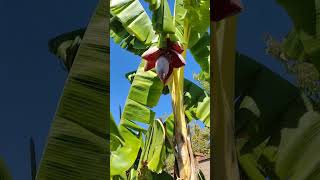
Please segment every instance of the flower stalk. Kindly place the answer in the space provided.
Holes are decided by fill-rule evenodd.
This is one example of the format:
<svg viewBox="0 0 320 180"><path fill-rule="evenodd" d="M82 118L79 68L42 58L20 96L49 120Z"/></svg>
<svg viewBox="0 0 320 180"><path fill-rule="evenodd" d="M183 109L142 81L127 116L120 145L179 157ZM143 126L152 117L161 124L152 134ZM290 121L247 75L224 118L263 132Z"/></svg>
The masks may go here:
<svg viewBox="0 0 320 180"><path fill-rule="evenodd" d="M172 79L169 84L169 89L171 94L172 100L172 104L175 126L174 124L175 147L177 152L175 153L177 164L177 168L178 172L175 172L177 177L184 180L196 180L197 176L194 161L193 154L188 134L187 127L184 110L183 96L184 78L184 67L173 70L173 74ZM184 26L184 38L186 43L184 48L187 49L190 32L190 27L188 22L186 19ZM187 57L186 56L186 50L182 54L183 58Z"/></svg>

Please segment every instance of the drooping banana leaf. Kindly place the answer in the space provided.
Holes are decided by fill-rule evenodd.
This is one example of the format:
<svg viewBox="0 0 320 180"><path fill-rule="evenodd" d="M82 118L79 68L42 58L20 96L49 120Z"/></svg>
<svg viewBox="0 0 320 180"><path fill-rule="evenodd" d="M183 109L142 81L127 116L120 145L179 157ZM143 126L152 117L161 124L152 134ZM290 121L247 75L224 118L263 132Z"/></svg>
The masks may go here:
<svg viewBox="0 0 320 180"><path fill-rule="evenodd" d="M84 34L86 30L87 29L83 28L71 32L60 35L57 37L50 40L48 44L49 48L49 51L54 54L63 61L64 65L69 72L72 65L82 39Z"/></svg>
<svg viewBox="0 0 320 180"><path fill-rule="evenodd" d="M133 165L137 157L140 147L141 142L139 138L137 138L135 134L134 134L124 126L120 125L119 128L120 133L124 140L124 143L122 144L119 143L119 146L115 149L111 149L110 164L110 174L111 178L114 176L123 174L125 172ZM115 143L113 142L109 142L114 146L112 143Z"/></svg>
<svg viewBox="0 0 320 180"><path fill-rule="evenodd" d="M193 31L195 33L202 33L207 32L210 25L210 2L209 0L189 1L180 0L176 0L175 5L175 24L181 34L185 33L184 32L184 27L185 21L189 21L186 23L190 23L190 27Z"/></svg>
<svg viewBox="0 0 320 180"><path fill-rule="evenodd" d="M108 101L108 83L107 76L109 72L107 64L109 48L107 44L109 38L107 33L108 27L108 1L100 1L94 14L87 28L78 50L71 69L61 98L59 104L55 118L50 129L50 132L41 161L39 170L37 176L37 180L50 179L68 180L73 179L86 179L105 180L109 173L109 168L108 129L108 125L109 111L107 105Z"/></svg>
<svg viewBox="0 0 320 180"><path fill-rule="evenodd" d="M205 90L201 88L194 83L186 79L184 81L184 97L185 113L188 118L189 121L194 120L200 120L208 127L210 127L210 96L208 96L205 92Z"/></svg>
<svg viewBox="0 0 320 180"><path fill-rule="evenodd" d="M129 128L136 129L134 121L141 122L147 124L151 123L155 117L155 112L150 109L157 104L162 93L163 88L163 84L157 76L157 75L154 71L150 71L144 72L144 59L139 66L131 85L127 99L124 108L121 118L121 122L120 123Z"/></svg>
<svg viewBox="0 0 320 180"><path fill-rule="evenodd" d="M6 166L3 160L1 158L0 161L0 179L3 180L11 180L12 178L7 167Z"/></svg>
<svg viewBox="0 0 320 180"><path fill-rule="evenodd" d="M114 17L111 14L110 23L110 36L113 40L115 43L119 44L122 48L127 50L137 55L141 55L143 52L147 50L148 46L149 45L142 41L141 41L136 37L131 34L125 29L124 25L120 22L118 18Z"/></svg>
<svg viewBox="0 0 320 180"><path fill-rule="evenodd" d="M184 85L184 97L185 113L189 120L201 120L208 127L210 127L210 98L201 87L200 87L194 83L186 79L185 78ZM137 72L133 71L126 74L126 78L132 83L136 77L136 73ZM156 76L154 80L154 81L158 81ZM162 93L167 93L163 91L162 91ZM160 88L158 92L159 94L160 90ZM162 89L164 88L162 85Z"/></svg>
<svg viewBox="0 0 320 180"><path fill-rule="evenodd" d="M149 3L149 9L152 10L156 10L160 7L161 3L161 0L144 0Z"/></svg>
<svg viewBox="0 0 320 180"><path fill-rule="evenodd" d="M149 170L158 174L162 172L162 168L164 164L166 154L165 149L165 130L162 123L159 119L157 119L153 121L153 122L150 126L147 133L146 132L146 136L143 148L141 155L138 169L143 175L143 171L147 171Z"/></svg>
<svg viewBox="0 0 320 180"><path fill-rule="evenodd" d="M209 73L210 53L210 36L208 32L208 29L210 25L210 11L209 0L191 1L177 0L175 4L175 24L177 28L176 32L177 36L179 33L182 37L184 33L190 33L189 42L183 42L187 44L187 48L189 48L191 53L204 72ZM190 29L187 29L188 32L185 32L184 28L185 24L190 24Z"/></svg>
<svg viewBox="0 0 320 180"><path fill-rule="evenodd" d="M196 61L200 66L202 71L209 73L210 71L210 34L207 32L203 33L203 34L198 36L196 33L191 32L191 39L195 38L196 40L193 41L196 43L191 45L193 46L190 46L190 51L192 55Z"/></svg>
<svg viewBox="0 0 320 180"><path fill-rule="evenodd" d="M155 10L153 16L153 22L155 25L155 29L157 33L172 34L176 33L175 32L175 28L172 15L171 16L170 8L168 2L168 0L161 0L161 3L159 9Z"/></svg>
<svg viewBox="0 0 320 180"><path fill-rule="evenodd" d="M287 173L290 168L281 162L290 162L290 157L295 156L299 157L306 150L301 150L301 153L298 153L291 148L283 147L283 144L289 143L290 140L299 142L299 138L286 139L293 136L287 136L281 132L288 128L299 128L299 122L303 119L313 121L310 117L304 117L306 112L312 110L312 105L305 96L302 95L299 89L289 82L249 57L237 53L236 60L236 89L235 93L237 98L235 109L237 146L239 161L241 168L249 179L263 179L267 176L272 179L287 179ZM302 174L306 172L304 168L295 169L295 174ZM304 166L313 165L312 162L305 161ZM318 143L317 140L310 140L310 144ZM314 126L316 131L320 131L319 127ZM282 155L284 154L291 154L290 156ZM320 158L314 158L316 162ZM314 153L313 157L318 157ZM276 172L276 163L278 167Z"/></svg>
<svg viewBox="0 0 320 180"><path fill-rule="evenodd" d="M124 0L120 1L116 0L111 0L110 3L110 12L113 18L115 18L122 24L123 28L121 32L125 33L123 34L129 33L130 35L135 37L144 44L146 45L150 45L156 36L150 19L144 9L139 0ZM110 28L113 32L115 28L113 24L111 24ZM126 32L123 32L125 28ZM118 30L115 32L119 32Z"/></svg>
<svg viewBox="0 0 320 180"><path fill-rule="evenodd" d="M315 180L320 178L320 155L319 151L320 143L320 114L317 112L313 112L311 111L306 113L300 118L298 126L295 128L287 128L282 130L281 135L281 140L279 148L278 157L276 164L276 170L281 180L282 179L298 179Z"/></svg>
<svg viewBox="0 0 320 180"><path fill-rule="evenodd" d="M251 143L255 142L254 145L258 145L263 141L270 136L270 132L276 132L276 129L280 130L283 125L294 125L306 110L303 99L302 99L300 90L289 82L249 57L237 53L236 60L236 68L235 95L238 99L235 110L236 122L236 133L241 133L242 128L248 130L248 134L252 140L256 139Z"/></svg>

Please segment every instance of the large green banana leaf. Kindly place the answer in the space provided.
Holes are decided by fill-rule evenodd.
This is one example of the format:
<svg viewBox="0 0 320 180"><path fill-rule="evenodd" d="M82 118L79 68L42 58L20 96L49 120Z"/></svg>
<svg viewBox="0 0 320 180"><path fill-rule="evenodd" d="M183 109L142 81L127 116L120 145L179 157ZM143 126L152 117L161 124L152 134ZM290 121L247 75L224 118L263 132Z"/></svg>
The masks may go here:
<svg viewBox="0 0 320 180"><path fill-rule="evenodd" d="M109 111L107 106L108 98L108 82L107 78L108 72L108 47L107 43L109 38L107 30L108 28L108 1L101 0L86 30L76 55L71 69L57 110L56 115L51 127L50 132L37 176L37 180L55 179L63 180L78 179L84 179L105 180L109 173L108 162L109 155L108 144L108 125L107 121Z"/></svg>
<svg viewBox="0 0 320 180"><path fill-rule="evenodd" d="M151 123L155 117L155 112L150 109L157 104L162 93L163 88L163 84L157 76L156 72L150 71L144 72L144 61L142 60L139 66L131 85L124 108L121 118L121 122L120 123L127 127L137 130L136 124L132 121L138 121L147 124Z"/></svg>
<svg viewBox="0 0 320 180"><path fill-rule="evenodd" d="M235 113L236 117L236 132L240 134L242 129L251 130L246 133L251 137L253 145L259 144L269 137L271 132L276 132L276 129L280 130L283 125L294 125L306 111L306 109L299 89L286 80L252 59L239 53L236 57L236 68L235 95L238 99Z"/></svg>
<svg viewBox="0 0 320 180"><path fill-rule="evenodd" d="M111 0L110 3L110 10L112 17L116 18L122 25L124 29L125 27L126 32L130 34L131 36L135 36L137 39L145 44L150 45L154 38L156 37L155 32L153 29L152 23L150 19L144 9L139 0L123 0L119 1L117 0ZM113 25L112 23L110 27L112 31L114 29Z"/></svg>
<svg viewBox="0 0 320 180"><path fill-rule="evenodd" d="M209 63L210 65L210 34L207 32L203 33L203 34L196 37L194 37L196 33L191 32L191 38L197 38L192 46L190 46L190 51L192 55L196 61L200 66L202 71L209 73L210 68Z"/></svg>
<svg viewBox="0 0 320 180"><path fill-rule="evenodd" d="M152 43L158 42L158 35L155 34L151 21L139 1L140 0L134 0L118 1L111 1L111 11L110 34L114 41L117 43L123 48L140 56ZM188 45L194 58L205 72L209 72L210 50L210 37L208 33L210 13L209 10L209 0L193 1L188 1L178 0L175 4L175 24L176 28L175 32L175 36L180 42L185 43L183 39L185 18L189 19L190 24L190 39ZM148 1L155 15L158 11L160 0L156 1ZM162 22L161 25L165 26ZM160 23L154 22L156 24ZM131 8L135 7L135 9Z"/></svg>
<svg viewBox="0 0 320 180"><path fill-rule="evenodd" d="M6 166L3 160L1 158L0 161L0 179L3 180L11 180L12 178L7 167Z"/></svg>
<svg viewBox="0 0 320 180"><path fill-rule="evenodd" d="M239 54L236 57L236 95L237 99L235 109L237 146L239 163L241 168L249 179L265 179L267 176L272 179L304 179L315 178L319 175L316 164L320 162L320 154L315 151L310 151L310 147L316 146L320 141L316 134L320 131L320 127L317 125L320 121L318 113L312 112L312 105L306 96L301 93L299 89L267 68L246 56Z"/></svg>
<svg viewBox="0 0 320 180"><path fill-rule="evenodd" d="M317 112L309 111L300 118L298 126L295 128L287 128L282 130L281 137L281 142L279 147L278 158L276 164L276 170L278 174L281 179L287 179L316 180L320 178L320 160L319 156L320 138L320 114Z"/></svg>
<svg viewBox="0 0 320 180"><path fill-rule="evenodd" d="M187 43L187 47L190 51L194 58L201 67L202 71L209 72L210 54L210 36L208 32L208 29L210 25L210 1L208 0L192 1L176 0L175 5L175 23L177 30L175 34L183 36L185 30L189 31L190 36L189 41L183 43ZM185 29L185 25L189 27L189 29Z"/></svg>
<svg viewBox="0 0 320 180"><path fill-rule="evenodd" d="M203 89L194 83L186 79L184 81L184 99L185 113L189 121L190 120L200 120L208 127L210 127L210 99L209 95L207 95ZM163 94L166 94L166 87L163 87L163 85L159 84L159 90L155 92L148 89L148 93L147 97L157 96L157 97L161 95L161 88ZM133 71L126 74L126 78L132 83L134 80L137 74L137 72ZM136 85L135 89L137 90L144 89ZM152 80L154 81L158 81L157 77L156 77ZM141 106L145 105L144 103L140 103L139 106L142 105ZM146 75L143 71L142 74ZM155 102L158 102L158 98L157 101ZM135 95L130 95L133 96Z"/></svg>
<svg viewBox="0 0 320 180"><path fill-rule="evenodd" d="M143 148L140 159L139 170L140 171L144 171L147 169L153 172L157 173L161 173L162 171L162 167L163 167L166 155L164 141L165 143L165 131L164 127L162 123L159 119L157 119L153 121L153 122L150 126L147 133L146 132L146 136Z"/></svg>
<svg viewBox="0 0 320 180"><path fill-rule="evenodd" d="M293 21L294 27L294 31L296 32L299 39L303 47L305 54L308 55L310 61L316 66L319 71L320 69L320 27L320 18L319 14L320 10L320 4L319 0L308 0L304 1L294 0L277 0L278 3L283 6Z"/></svg>
<svg viewBox="0 0 320 180"><path fill-rule="evenodd" d="M119 129L120 133L124 140L124 142L121 146L119 142L119 146L115 149L111 149L110 164L110 174L111 178L116 175L120 175L130 168L132 166L136 159L139 151L141 142L139 138L138 138L129 130L125 127L121 125L120 124ZM114 146L115 141L111 141L112 146Z"/></svg>

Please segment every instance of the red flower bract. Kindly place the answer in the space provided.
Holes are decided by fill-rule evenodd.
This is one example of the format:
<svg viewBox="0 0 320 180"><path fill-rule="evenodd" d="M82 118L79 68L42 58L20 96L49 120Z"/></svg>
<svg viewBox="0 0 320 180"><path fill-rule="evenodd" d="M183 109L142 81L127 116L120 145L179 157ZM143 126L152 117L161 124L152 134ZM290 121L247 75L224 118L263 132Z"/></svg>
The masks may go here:
<svg viewBox="0 0 320 180"><path fill-rule="evenodd" d="M171 42L169 39L167 42L167 47L165 48L151 47L146 51L142 54L142 58L147 61L146 62L144 69L146 71L155 68L158 75L158 76L163 83L167 83L166 82L172 73L173 72L173 68L179 68L185 65L186 64L184 59L181 54L184 50L180 44L179 42Z"/></svg>
<svg viewBox="0 0 320 180"><path fill-rule="evenodd" d="M209 4L211 5L210 10L211 8L211 20L216 22L221 20L227 17L237 14L242 11L243 7L240 0L214 0L213 3Z"/></svg>

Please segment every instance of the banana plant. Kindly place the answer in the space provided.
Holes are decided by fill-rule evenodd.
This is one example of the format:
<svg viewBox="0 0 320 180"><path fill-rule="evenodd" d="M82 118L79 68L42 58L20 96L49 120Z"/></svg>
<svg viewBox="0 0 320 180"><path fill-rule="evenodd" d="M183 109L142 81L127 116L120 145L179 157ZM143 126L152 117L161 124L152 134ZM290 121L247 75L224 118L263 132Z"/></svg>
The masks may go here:
<svg viewBox="0 0 320 180"><path fill-rule="evenodd" d="M319 166L315 165L320 163L319 153L315 151L315 146L318 146L320 129L318 125L320 121L319 114L316 110L312 99L306 95L301 90L278 75L259 64L254 60L241 54L236 54L236 88L235 93L236 101L235 110L236 124L235 129L237 152L240 167L243 175L248 179L319 179ZM318 34L319 16L316 15L319 10L318 1L308 1L304 3L297 1L278 0L277 2L284 8L292 19L294 27L280 46L276 49L269 49L272 55L286 62L290 61L305 62L313 64L319 71L319 63L318 59L319 51L319 39ZM276 99L276 103L272 101Z"/></svg>
<svg viewBox="0 0 320 180"><path fill-rule="evenodd" d="M173 149L176 149L177 170L175 173L176 177L183 179L197 179L197 174L193 158L193 154L187 130L187 124L185 116L184 95L184 71L183 66L187 64L186 57L186 51L189 49L201 67L203 71L209 73L209 37L208 33L209 23L209 0L194 1L190 0L185 1L181 0L176 0L174 4L174 12L172 16L167 0L147 1L152 14L152 19L149 18L141 3L137 0L129 0L121 1L111 0L110 7L111 16L110 35L122 48L141 56L142 60L133 79L122 115L120 125L139 132L144 131L134 122L137 121L151 125L155 118L155 114L151 108L157 105L164 88L168 88L172 98L172 104L174 120L174 129L175 143Z"/></svg>
<svg viewBox="0 0 320 180"><path fill-rule="evenodd" d="M108 118L109 118L107 106L108 100L108 68L107 63L109 50L108 43L108 14L109 6L107 1L101 0L98 5L87 27L87 28L65 34L50 41L49 44L50 51L56 53L64 62L69 73L59 104L56 114L51 127L36 177L37 180L50 179L58 179L62 180L79 179L90 179L103 180L109 177L110 170L108 165L109 159L109 142L110 136Z"/></svg>

